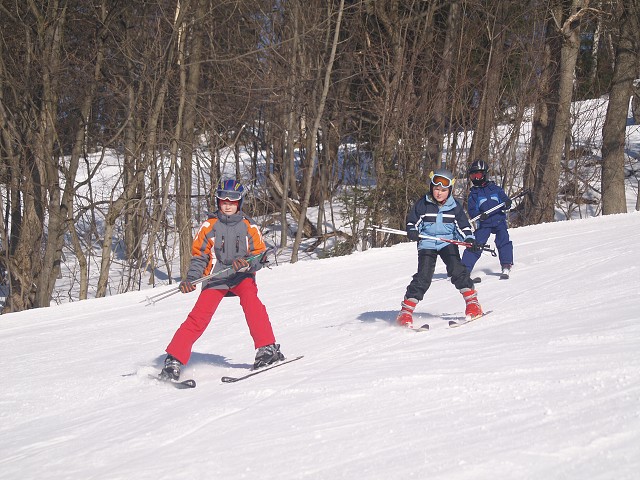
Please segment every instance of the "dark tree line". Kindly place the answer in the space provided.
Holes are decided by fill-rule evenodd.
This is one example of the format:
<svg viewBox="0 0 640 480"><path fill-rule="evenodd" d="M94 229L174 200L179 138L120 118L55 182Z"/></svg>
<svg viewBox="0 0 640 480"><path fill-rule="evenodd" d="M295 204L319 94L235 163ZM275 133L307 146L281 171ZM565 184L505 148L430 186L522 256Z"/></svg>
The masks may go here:
<svg viewBox="0 0 640 480"><path fill-rule="evenodd" d="M410 201L424 192L428 172L444 164L462 179L473 159L489 159L495 179L513 193L526 188L532 192L518 209L518 224L553 221L561 199L568 210L596 196L596 213L625 213L625 130L627 110L639 74L640 0L529 0L520 2L487 0L49 0L0 0L0 263L8 290L5 312L50 305L66 252L79 260L73 276L79 299L139 288L144 272L165 272L169 277L186 273L193 230L213 201L210 194L228 161L253 192L249 200L255 214L283 225L297 224L292 261L296 261L303 237L327 238L337 232L324 230L332 214L323 207L339 195L351 213L352 231L341 236L342 252L354 251L364 239L362 224L383 223L400 228ZM573 134L572 101L609 96L608 110L601 132L594 132L592 144L578 144ZM308 206L320 206L316 223L307 219ZM249 168L241 164L241 152L250 153ZM373 238L373 246L387 244L391 239ZM179 258L180 272L171 272L174 258ZM106 165L116 151L118 165Z"/></svg>

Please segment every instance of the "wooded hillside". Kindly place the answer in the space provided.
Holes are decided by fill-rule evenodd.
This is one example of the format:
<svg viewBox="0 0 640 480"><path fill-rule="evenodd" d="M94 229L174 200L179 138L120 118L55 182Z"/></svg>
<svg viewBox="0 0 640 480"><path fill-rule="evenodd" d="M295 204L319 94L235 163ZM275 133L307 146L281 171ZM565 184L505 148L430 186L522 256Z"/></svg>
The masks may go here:
<svg viewBox="0 0 640 480"><path fill-rule="evenodd" d="M237 176L251 189L251 215L277 215L286 226L288 213L298 220L292 257L295 262L302 237L325 235L324 203L349 187L349 201L363 211L364 222L401 227L409 203L424 192L429 172L443 164L463 180L470 162L485 158L492 166L491 176L511 194L527 188L532 192L517 210L519 225L553 221L559 196L574 205L594 201L600 214L624 213L625 131L629 101L633 99L636 123L640 116L634 79L639 78L640 0L527 0L523 1L467 0L149 0L0 0L0 263L9 293L4 312L49 306L65 248L78 258L79 299L87 298L89 257L100 258L96 297L108 292L110 264L117 244L125 260L127 280L120 290L140 288L141 272L161 267L172 275L167 245L178 242L181 275L188 265L193 230L211 203L211 189L221 177L221 151L234 152ZM571 102L605 96L610 100L604 126L592 142L577 142L572 134ZM107 202L91 196L102 162L112 151L118 153L118 178ZM357 221L341 249L348 252L360 247ZM321 205L318 222L307 220L308 207ZM526 135L526 154L519 147L525 122L533 125ZM250 169L240 168L240 152L250 153ZM594 177L584 178L583 165L591 166ZM507 134L497 134L499 125L508 125Z"/></svg>

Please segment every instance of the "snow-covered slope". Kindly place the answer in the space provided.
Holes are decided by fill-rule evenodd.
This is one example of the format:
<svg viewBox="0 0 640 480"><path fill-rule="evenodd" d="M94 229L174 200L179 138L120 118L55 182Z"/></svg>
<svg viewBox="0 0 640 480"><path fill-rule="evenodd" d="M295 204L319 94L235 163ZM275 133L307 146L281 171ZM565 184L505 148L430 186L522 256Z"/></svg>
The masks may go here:
<svg viewBox="0 0 640 480"><path fill-rule="evenodd" d="M464 303L439 264L431 290L417 308L416 323L431 323L431 332L415 333L392 325L406 286L417 265L414 243L337 258L283 265L258 273L259 288L285 355L305 355L305 359L236 384L221 384L220 376L237 374L250 367L255 352L237 298L225 299L208 330L194 347L194 354L182 377L197 380L197 389L181 391L149 380L146 374L158 371L167 343L192 306L197 294L176 295L153 306L145 306L146 291L0 316L0 479L448 479L635 479L640 469L640 213L627 214L511 229L517 261L509 281L498 280L498 260L484 255L473 272L482 275L478 298L491 315L457 329L447 328L447 319L463 314Z"/></svg>

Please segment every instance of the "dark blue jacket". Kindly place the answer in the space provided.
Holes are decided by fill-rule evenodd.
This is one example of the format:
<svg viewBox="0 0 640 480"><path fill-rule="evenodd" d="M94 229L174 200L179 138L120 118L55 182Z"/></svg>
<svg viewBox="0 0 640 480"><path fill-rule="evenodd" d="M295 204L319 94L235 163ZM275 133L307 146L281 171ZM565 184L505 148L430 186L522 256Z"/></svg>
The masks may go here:
<svg viewBox="0 0 640 480"><path fill-rule="evenodd" d="M482 187L473 186L470 191L467 208L470 218L473 218L494 207L501 203L506 202L509 198L501 187L497 186L493 181L489 181ZM478 220L479 226L484 228L497 226L502 222L506 222L506 215L502 207L489 214L489 218L483 221Z"/></svg>
<svg viewBox="0 0 640 480"><path fill-rule="evenodd" d="M467 217L460 203L450 196L442 206L438 206L428 194L417 201L407 216L407 230L417 230L421 235L425 235L461 241L469 237L474 238L472 230ZM449 245L450 243L428 239L421 239L418 243L418 249L426 249L439 250Z"/></svg>

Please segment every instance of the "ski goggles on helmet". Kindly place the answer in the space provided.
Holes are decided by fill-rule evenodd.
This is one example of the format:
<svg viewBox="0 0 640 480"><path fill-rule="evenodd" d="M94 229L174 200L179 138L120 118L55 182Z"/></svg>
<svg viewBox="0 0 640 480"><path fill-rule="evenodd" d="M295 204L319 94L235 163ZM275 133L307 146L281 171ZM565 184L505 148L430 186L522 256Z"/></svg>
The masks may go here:
<svg viewBox="0 0 640 480"><path fill-rule="evenodd" d="M473 180L480 180L484 178L485 176L484 172L478 171L479 172L474 172L470 173L469 177Z"/></svg>
<svg viewBox="0 0 640 480"><path fill-rule="evenodd" d="M241 200L243 195L243 192L239 191L217 191L216 194L216 198L223 200L231 201L235 202Z"/></svg>
<svg viewBox="0 0 640 480"><path fill-rule="evenodd" d="M455 180L442 175L437 175L433 174L435 175L431 175L431 181L432 185L436 186L440 186L445 188L449 188L453 186Z"/></svg>

